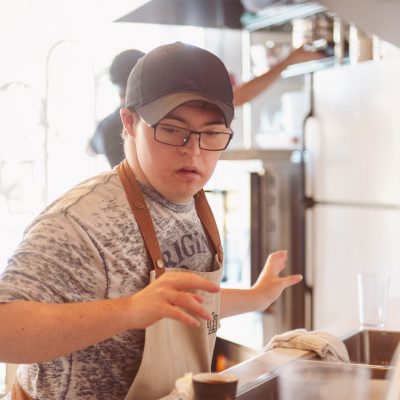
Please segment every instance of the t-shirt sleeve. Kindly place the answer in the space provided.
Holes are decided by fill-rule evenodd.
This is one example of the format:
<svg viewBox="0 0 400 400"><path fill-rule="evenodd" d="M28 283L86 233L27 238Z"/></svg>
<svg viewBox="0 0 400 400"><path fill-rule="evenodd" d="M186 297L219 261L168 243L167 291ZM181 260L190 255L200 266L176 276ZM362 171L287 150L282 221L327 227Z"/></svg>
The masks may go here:
<svg viewBox="0 0 400 400"><path fill-rule="evenodd" d="M95 245L79 222L65 213L53 214L40 219L26 231L22 241L10 258L5 270L0 278L0 303L22 300L30 300L51 303L61 303L100 299L106 297L107 285L106 273L103 261Z"/></svg>

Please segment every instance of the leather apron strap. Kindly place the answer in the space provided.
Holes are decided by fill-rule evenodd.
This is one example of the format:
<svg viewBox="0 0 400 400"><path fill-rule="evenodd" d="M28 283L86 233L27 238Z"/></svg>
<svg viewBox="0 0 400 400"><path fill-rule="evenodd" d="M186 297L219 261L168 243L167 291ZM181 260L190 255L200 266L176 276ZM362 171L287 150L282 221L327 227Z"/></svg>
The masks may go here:
<svg viewBox="0 0 400 400"><path fill-rule="evenodd" d="M133 213L135 217L152 261L152 265L157 277L161 276L165 271L165 267L158 241L155 232L152 220L142 192L132 171L126 159L117 166L117 171L124 188L126 194ZM196 209L202 225L210 240L215 251L218 255L219 262L222 264L223 260L223 250L216 222L203 190L201 190L194 196Z"/></svg>
<svg viewBox="0 0 400 400"><path fill-rule="evenodd" d="M214 248L215 253L218 254L218 259L221 264L223 264L223 249L222 244L220 238L219 231L215 219L208 202L205 193L203 189L194 196L197 213L202 223L204 229L209 237Z"/></svg>
<svg viewBox="0 0 400 400"><path fill-rule="evenodd" d="M130 168L126 159L117 166L117 172L122 183L132 211L136 219L141 233L149 253L153 268L155 271L157 278L165 272L165 267L158 241L155 232L153 223L143 195L133 173Z"/></svg>
<svg viewBox="0 0 400 400"><path fill-rule="evenodd" d="M15 379L12 387L11 394L11 400L32 400L32 399L22 388L18 382L17 379Z"/></svg>

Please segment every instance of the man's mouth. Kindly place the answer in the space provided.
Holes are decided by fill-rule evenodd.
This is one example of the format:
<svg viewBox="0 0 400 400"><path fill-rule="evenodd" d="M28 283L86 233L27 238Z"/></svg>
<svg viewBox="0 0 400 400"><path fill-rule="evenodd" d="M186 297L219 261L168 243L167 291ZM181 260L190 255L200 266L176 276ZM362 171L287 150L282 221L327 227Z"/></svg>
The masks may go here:
<svg viewBox="0 0 400 400"><path fill-rule="evenodd" d="M191 167L185 167L181 168L177 171L178 173L187 174L195 174L199 175L199 172L197 168Z"/></svg>

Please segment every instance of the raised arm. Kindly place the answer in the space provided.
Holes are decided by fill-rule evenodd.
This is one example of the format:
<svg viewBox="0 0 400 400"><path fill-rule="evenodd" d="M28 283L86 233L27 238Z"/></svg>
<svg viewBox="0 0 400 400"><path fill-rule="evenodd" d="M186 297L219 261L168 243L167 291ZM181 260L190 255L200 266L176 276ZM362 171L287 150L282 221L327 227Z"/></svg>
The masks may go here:
<svg viewBox="0 0 400 400"><path fill-rule="evenodd" d="M257 77L239 85L235 86L233 90L234 98L233 102L235 107L241 106L245 103L250 101L260 94L279 78L280 74L284 70L290 65L308 61L320 59L325 56L321 52L305 50L303 47L299 47L290 53L288 57L271 68L271 69Z"/></svg>

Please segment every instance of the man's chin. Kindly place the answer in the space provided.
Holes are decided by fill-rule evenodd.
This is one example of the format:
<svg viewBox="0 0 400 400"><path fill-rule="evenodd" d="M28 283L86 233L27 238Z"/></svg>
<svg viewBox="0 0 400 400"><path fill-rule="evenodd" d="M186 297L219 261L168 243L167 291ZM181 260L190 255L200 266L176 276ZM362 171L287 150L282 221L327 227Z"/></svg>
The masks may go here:
<svg viewBox="0 0 400 400"><path fill-rule="evenodd" d="M169 190L169 193L168 198L172 201L176 203L186 203L192 199L194 195L202 189L202 187L198 185L186 185L185 187L181 187L180 190L177 190L173 191Z"/></svg>

